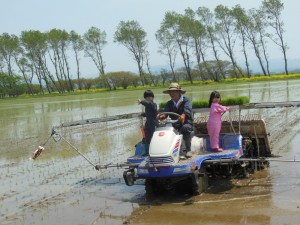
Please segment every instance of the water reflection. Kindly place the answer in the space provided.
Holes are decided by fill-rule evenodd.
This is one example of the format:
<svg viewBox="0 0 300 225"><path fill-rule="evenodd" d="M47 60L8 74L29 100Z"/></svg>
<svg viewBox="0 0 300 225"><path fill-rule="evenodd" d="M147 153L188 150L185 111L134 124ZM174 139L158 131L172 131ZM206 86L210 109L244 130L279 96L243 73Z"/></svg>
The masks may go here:
<svg viewBox="0 0 300 225"><path fill-rule="evenodd" d="M41 143L40 139L48 137L52 127L63 123L87 119L114 115L142 111L142 107L136 104L136 100L142 97L143 90L133 91L89 94L60 97L48 97L33 99L26 99L10 101L0 101L1 126L0 131L1 139L6 143L0 147L0 152L5 154L8 152L7 147L12 151L18 151L20 147L24 150ZM206 85L186 87L186 95L193 101L201 99L208 99L209 95L212 90L219 90L223 97L244 96L248 96L251 102L284 101L290 101L297 100L298 96L297 90L299 89L300 81L296 80L286 81L260 82L246 84ZM162 89L154 89L156 103L168 101L169 96L162 93ZM264 116L270 116L269 110L262 109L257 111ZM77 142L81 138L85 140L86 136L77 134ZM24 140L30 140L30 146L24 144Z"/></svg>
<svg viewBox="0 0 300 225"><path fill-rule="evenodd" d="M77 201L82 202L79 196L84 196L85 191L78 187L78 181L85 181L89 182L98 179L115 177L122 178L122 171L115 171L111 170L100 173L96 171L66 143L61 140L51 140L47 143L45 151L37 161L29 161L32 152L49 137L52 127L67 122L134 112L141 112L143 108L136 103L138 98L143 97L143 90L122 92L100 93L59 97L47 97L34 99L6 101L0 101L0 127L1 143L0 150L1 154L0 165L0 224L7 218L25 218L30 217L26 212L31 213L36 210L34 203L43 202L48 198L52 199L70 192L77 193L70 201ZM258 173L261 177L257 177L251 180L252 185L247 185L238 181L232 184L231 188L218 193L209 192L188 202L192 209L186 205L182 207L181 203L172 203L167 200L161 206L153 209L156 216L149 217L148 221L158 218L163 219L158 215L171 215L165 218L167 222L176 210L194 218L195 214L188 214L196 209L202 213L196 216L196 221L205 223L209 218L212 224L217 224L229 215L236 224L272 224L273 218L269 209L274 205L288 207L290 202L293 209L299 205L299 193L296 188L299 184L295 180L299 175L299 167L282 170L282 166L272 164L270 174ZM63 128L56 130L95 163L105 163L124 162L128 156L132 154L135 143L141 139L141 135L139 131L140 121L136 118L116 121L103 123ZM251 102L286 101L298 100L300 80L287 81L263 82L240 84L205 85L186 87L186 95L193 101L203 99L207 100L212 90L217 90L221 92L223 97L248 96ZM287 124L299 124L298 110L290 109L260 109L258 110L246 110L242 113L260 113L265 120L274 140L281 140L282 134L281 128ZM125 199L126 209L130 208L132 197L141 202L143 188L139 187L126 189L125 184L113 186L117 192L110 192L109 196L116 195L121 199ZM281 154L288 153L290 149L298 149L299 143L291 135L290 139L285 139L276 142L276 146L272 146L275 152ZM168 101L169 96L162 93L163 89L154 89L156 103ZM86 197L89 201L94 198L99 188L96 184L88 189L91 197ZM32 220L26 220L18 224L30 224L36 217L32 215ZM216 216L214 212L215 207L223 210ZM257 207L261 207L267 211L257 212ZM299 157L299 150L290 153ZM187 221L179 220L178 224L182 224ZM294 195L286 194L291 190ZM41 218L37 224L46 218ZM32 206L34 211L29 211ZM58 202L54 201L50 206ZM295 134L300 131L294 130ZM59 203L58 208L63 206ZM53 211L47 215L57 212Z"/></svg>

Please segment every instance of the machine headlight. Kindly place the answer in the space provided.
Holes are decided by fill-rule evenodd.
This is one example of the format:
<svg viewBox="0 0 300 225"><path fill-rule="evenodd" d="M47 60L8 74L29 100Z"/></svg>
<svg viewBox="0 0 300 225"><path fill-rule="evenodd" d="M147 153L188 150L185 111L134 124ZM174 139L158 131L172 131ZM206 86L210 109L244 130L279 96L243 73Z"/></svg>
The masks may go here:
<svg viewBox="0 0 300 225"><path fill-rule="evenodd" d="M137 172L139 174L148 174L148 172L149 174L148 169L142 169L144 168L139 169L138 167Z"/></svg>
<svg viewBox="0 0 300 225"><path fill-rule="evenodd" d="M179 168L174 168L173 173L190 173L191 172L191 168L189 167L177 167Z"/></svg>

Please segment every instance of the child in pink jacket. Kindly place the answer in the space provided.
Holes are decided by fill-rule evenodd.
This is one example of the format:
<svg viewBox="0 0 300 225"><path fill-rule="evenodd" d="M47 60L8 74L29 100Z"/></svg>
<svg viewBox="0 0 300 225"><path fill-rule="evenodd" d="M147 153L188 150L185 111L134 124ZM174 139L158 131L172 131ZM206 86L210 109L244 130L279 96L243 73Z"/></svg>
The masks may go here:
<svg viewBox="0 0 300 225"><path fill-rule="evenodd" d="M210 112L208 121L207 125L208 133L210 137L210 145L214 152L221 152L224 150L220 148L219 147L219 136L221 129L221 123L222 125L221 118L223 112L227 111L231 108L219 104L221 99L220 93L217 91L213 91L210 96L209 102Z"/></svg>

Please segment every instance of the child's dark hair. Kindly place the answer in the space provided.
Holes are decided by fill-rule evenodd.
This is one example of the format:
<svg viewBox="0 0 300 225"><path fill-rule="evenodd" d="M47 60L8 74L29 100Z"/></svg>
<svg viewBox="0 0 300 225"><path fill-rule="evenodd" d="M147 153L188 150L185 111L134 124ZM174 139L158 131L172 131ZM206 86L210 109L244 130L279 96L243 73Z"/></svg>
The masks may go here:
<svg viewBox="0 0 300 225"><path fill-rule="evenodd" d="M221 101L221 97L219 92L218 91L214 91L210 94L209 103L209 108L210 108L214 98L220 98Z"/></svg>
<svg viewBox="0 0 300 225"><path fill-rule="evenodd" d="M149 97L153 97L154 99L154 95L152 91L150 90L146 90L144 93L144 98Z"/></svg>

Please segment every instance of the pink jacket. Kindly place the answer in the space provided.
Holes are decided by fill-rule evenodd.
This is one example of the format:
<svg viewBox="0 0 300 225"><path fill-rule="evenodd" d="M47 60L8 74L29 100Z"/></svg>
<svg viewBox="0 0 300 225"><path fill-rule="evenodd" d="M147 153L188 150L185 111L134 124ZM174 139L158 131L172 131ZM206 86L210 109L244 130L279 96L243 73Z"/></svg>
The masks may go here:
<svg viewBox="0 0 300 225"><path fill-rule="evenodd" d="M221 123L221 117L223 112L227 111L227 107L222 105L218 103L212 103L210 109L210 113L208 122L211 123Z"/></svg>
<svg viewBox="0 0 300 225"><path fill-rule="evenodd" d="M207 125L208 133L210 137L210 142L211 148L219 148L219 136L221 128L221 120L222 112L228 111L227 110L228 108L219 104L220 103L212 103L210 109L210 113Z"/></svg>

